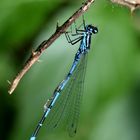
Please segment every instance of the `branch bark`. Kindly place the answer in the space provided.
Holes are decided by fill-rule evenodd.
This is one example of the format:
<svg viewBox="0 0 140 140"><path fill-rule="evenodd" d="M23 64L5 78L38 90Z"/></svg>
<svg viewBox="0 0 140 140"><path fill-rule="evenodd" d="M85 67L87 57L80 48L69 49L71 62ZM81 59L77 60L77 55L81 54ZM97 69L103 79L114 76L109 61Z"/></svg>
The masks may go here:
<svg viewBox="0 0 140 140"><path fill-rule="evenodd" d="M20 71L10 84L10 87L8 92L10 93L8 94L12 94L13 92L16 88L22 78L31 67L39 58L43 52L45 50L62 34L66 31L69 26L80 16L86 11L87 11L90 6L95 0L87 0L71 17L61 26L57 28L55 32L49 39L42 42L34 52L32 52L32 54L21 71Z"/></svg>

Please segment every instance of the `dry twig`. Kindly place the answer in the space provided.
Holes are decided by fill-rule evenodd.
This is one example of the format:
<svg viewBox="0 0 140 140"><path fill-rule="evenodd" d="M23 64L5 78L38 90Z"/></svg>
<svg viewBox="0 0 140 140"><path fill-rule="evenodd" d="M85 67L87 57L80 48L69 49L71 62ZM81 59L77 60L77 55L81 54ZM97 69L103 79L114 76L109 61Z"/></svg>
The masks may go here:
<svg viewBox="0 0 140 140"><path fill-rule="evenodd" d="M95 0L88 0L81 6L83 7L81 7L68 19L62 26L58 27L57 28L55 32L49 39L42 42L34 52L32 52L32 54L21 71L19 72L15 78L11 83L10 85L9 94L12 94L13 90L14 91L21 79L25 74L31 67L39 58L45 49L47 49L60 35L64 33L71 24L80 16L86 11Z"/></svg>
<svg viewBox="0 0 140 140"><path fill-rule="evenodd" d="M129 7L132 13L136 8L140 7L140 0L111 0L112 2L117 3L121 5L123 5Z"/></svg>

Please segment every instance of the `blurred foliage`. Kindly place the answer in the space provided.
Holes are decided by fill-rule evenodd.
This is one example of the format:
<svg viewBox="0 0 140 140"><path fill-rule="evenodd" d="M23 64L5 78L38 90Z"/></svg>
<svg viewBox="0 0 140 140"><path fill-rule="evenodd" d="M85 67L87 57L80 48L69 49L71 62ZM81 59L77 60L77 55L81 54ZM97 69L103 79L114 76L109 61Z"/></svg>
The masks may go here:
<svg viewBox="0 0 140 140"><path fill-rule="evenodd" d="M139 8L133 15L127 8L119 6L108 1L104 0L105 1L96 1L85 14L85 18L87 23L96 25L99 29L99 33L92 38L91 50L89 54L85 83L84 95L82 104L78 130L76 136L70 139L66 132L67 131L60 131L46 135L45 124L41 130L38 137L38 140L51 140L55 139L62 140L66 139L81 140L140 140L140 55L140 23ZM63 35L46 50L41 57L42 63L36 63L25 76L20 83L13 95L9 96L7 92L8 88L7 79L12 79L21 68L31 53L31 50L37 47L43 40L48 38L55 31L57 21L61 24L81 6L82 1L54 0L16 0L12 1L8 0L1 0L0 5L0 86L0 140L22 140L29 139L43 112L43 106L52 93L55 88L64 77L68 70L73 60L74 55L78 47L78 43L74 46L70 46ZM82 21L80 17L77 21L78 26Z"/></svg>

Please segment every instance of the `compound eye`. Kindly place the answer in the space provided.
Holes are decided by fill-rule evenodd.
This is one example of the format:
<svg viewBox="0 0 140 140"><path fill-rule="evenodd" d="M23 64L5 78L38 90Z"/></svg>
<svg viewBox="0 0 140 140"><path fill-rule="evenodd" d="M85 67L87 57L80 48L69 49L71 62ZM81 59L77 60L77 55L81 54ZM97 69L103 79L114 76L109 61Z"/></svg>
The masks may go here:
<svg viewBox="0 0 140 140"><path fill-rule="evenodd" d="M94 34L98 33L98 28L96 27L93 28L93 32Z"/></svg>

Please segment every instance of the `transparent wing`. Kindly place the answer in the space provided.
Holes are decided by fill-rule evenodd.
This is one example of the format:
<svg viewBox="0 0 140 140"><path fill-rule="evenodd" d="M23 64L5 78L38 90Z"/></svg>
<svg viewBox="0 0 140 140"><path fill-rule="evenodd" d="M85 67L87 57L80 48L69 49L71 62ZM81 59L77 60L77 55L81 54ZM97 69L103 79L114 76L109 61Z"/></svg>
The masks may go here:
<svg viewBox="0 0 140 140"><path fill-rule="evenodd" d="M69 115L67 122L68 126L67 124L67 129L69 133L70 136L74 136L76 134L78 123L80 111L80 106L81 104L83 91L84 85L85 74L87 61L87 54L86 54L84 55L83 56L83 57L81 61L81 65L78 65L80 66L76 69L79 71L77 75L77 77L74 83L73 87L72 87L70 92L73 96L72 101L73 99L73 104L69 104L69 109L71 111L67 113L69 113L68 117Z"/></svg>
<svg viewBox="0 0 140 140"><path fill-rule="evenodd" d="M78 64L69 81L65 87L61 92L60 94L61 94L58 98L58 99L52 108L47 118L46 117L46 122L47 132L51 131L54 129L58 128L58 126L67 127L67 129L69 133L70 136L73 136L76 132L78 121L79 116L81 99L82 95L84 78L85 77L85 73L87 58L87 53L83 54L82 54L81 58Z"/></svg>

